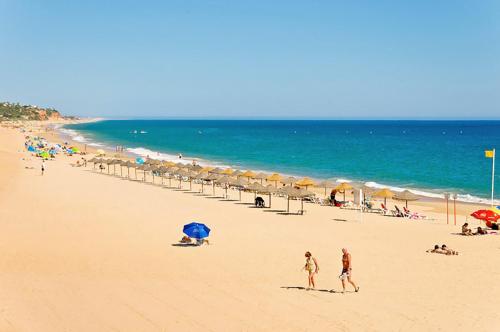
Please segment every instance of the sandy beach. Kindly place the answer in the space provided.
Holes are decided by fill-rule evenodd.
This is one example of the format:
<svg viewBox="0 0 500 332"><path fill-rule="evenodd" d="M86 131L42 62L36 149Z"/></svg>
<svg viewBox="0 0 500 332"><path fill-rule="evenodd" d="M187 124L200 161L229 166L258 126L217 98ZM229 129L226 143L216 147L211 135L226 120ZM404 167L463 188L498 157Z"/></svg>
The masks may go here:
<svg viewBox="0 0 500 332"><path fill-rule="evenodd" d="M210 331L425 331L497 331L500 315L496 307L500 293L496 281L500 274L500 234L468 237L457 235L468 214L481 206L458 203L457 226L446 224L445 205L437 201L411 202L410 207L434 220L411 220L357 212L307 203L305 215L283 215L275 212L286 207L285 199L274 198L272 211L252 208L253 194L243 193L242 202L177 190L94 172L91 165L86 168L71 167L77 157L60 156L48 162L45 176L40 174L41 161L23 150L24 136L18 129L0 128L0 219L3 227L0 237L2 256L0 267L0 331L191 331L195 329ZM175 245L182 236L182 226L192 221L203 222L211 227L210 246L184 247ZM341 250L344 246L351 251L353 262L353 279L360 285L360 293L340 293ZM317 290L306 291L307 275L302 269L305 251L311 251L321 268L317 278ZM444 244L460 252L457 257L425 253L433 244ZM481 224L469 217L470 226L477 227ZM292 209L298 210L300 202L291 202ZM238 194L230 190L230 197L236 199Z"/></svg>

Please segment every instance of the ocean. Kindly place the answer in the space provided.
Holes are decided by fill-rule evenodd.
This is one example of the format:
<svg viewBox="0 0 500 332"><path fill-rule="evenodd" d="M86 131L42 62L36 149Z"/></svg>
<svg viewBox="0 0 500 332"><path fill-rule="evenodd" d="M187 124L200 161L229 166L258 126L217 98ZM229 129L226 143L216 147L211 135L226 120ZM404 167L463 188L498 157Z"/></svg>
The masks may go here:
<svg viewBox="0 0 500 332"><path fill-rule="evenodd" d="M182 154L184 159L197 158L201 164L206 163L242 169L248 169L324 179L361 182L373 187L390 187L396 190L406 188L430 197L442 197L444 192L456 193L461 201L487 202L491 194L491 160L484 157L484 150L500 147L500 121L395 121L279 120L107 120L66 126L59 129L74 139L95 146L125 146L127 151L139 156L178 161L178 154Z"/></svg>

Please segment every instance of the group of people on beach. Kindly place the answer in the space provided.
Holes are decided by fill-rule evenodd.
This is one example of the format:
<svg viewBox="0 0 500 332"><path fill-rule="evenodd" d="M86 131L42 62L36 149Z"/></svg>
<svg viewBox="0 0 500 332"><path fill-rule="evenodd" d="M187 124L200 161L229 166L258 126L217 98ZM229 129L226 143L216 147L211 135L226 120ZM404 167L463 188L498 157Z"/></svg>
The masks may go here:
<svg viewBox="0 0 500 332"><path fill-rule="evenodd" d="M342 293L345 293L346 287L346 280L354 287L354 291L358 292L360 287L356 285L352 279L352 260L351 255L346 248L342 248L342 270L339 279L341 280L343 289ZM319 267L318 260L312 256L311 252L307 251L305 254L306 260L304 267L302 269L308 272L308 286L307 290L314 289L315 287L315 277L319 272L320 268Z"/></svg>
<svg viewBox="0 0 500 332"><path fill-rule="evenodd" d="M458 251L453 250L449 248L444 244L440 247L440 246L436 244L433 249L430 249L425 252L431 253L435 253L449 255L458 255Z"/></svg>
<svg viewBox="0 0 500 332"><path fill-rule="evenodd" d="M466 236L479 235L484 235L488 234L487 230L482 228L483 227L477 227L477 231L474 233L473 233L471 228L470 230L468 223L464 223L464 224L462 227L462 232L461 234Z"/></svg>

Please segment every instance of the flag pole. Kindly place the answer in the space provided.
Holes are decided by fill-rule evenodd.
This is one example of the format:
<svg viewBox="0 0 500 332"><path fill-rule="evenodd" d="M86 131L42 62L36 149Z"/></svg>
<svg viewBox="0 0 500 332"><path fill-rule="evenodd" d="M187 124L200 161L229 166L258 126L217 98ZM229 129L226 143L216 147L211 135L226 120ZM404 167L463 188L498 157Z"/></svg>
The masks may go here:
<svg viewBox="0 0 500 332"><path fill-rule="evenodd" d="M493 150L492 167L492 178L491 195L491 206L494 206L493 202L494 200L494 183L495 165L495 161L496 153L494 148Z"/></svg>

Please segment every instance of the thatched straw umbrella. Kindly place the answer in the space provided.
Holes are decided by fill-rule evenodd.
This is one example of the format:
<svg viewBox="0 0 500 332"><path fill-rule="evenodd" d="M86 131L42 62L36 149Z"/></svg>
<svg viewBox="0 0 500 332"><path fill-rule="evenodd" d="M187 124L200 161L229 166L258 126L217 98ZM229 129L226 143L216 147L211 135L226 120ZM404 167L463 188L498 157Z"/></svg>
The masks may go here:
<svg viewBox="0 0 500 332"><path fill-rule="evenodd" d="M189 172L182 169L178 169L174 174L178 177L179 181L179 189L182 189L182 184L183 178L188 176Z"/></svg>
<svg viewBox="0 0 500 332"><path fill-rule="evenodd" d="M233 179L229 184L230 186L235 187L236 187L239 192L239 201L241 201L241 192L244 188L247 183L247 181L242 179L243 178L235 178L237 179Z"/></svg>
<svg viewBox="0 0 500 332"><path fill-rule="evenodd" d="M247 182L250 182L250 179L255 177L256 175L255 173L250 170L248 170L243 173L239 175L242 177L243 177L247 178Z"/></svg>
<svg viewBox="0 0 500 332"><path fill-rule="evenodd" d="M350 184L346 182L341 182L336 188L335 186L335 190L342 192L344 197L343 200L344 202L345 200L345 194L346 190L348 190L354 188Z"/></svg>
<svg viewBox="0 0 500 332"><path fill-rule="evenodd" d="M271 184L270 184L266 186L265 186L262 191L259 191L259 193L264 194L268 194L269 198L269 208L271 208L271 202L272 204L271 198L274 193L278 192L278 189Z"/></svg>
<svg viewBox="0 0 500 332"><path fill-rule="evenodd" d="M168 167L175 167L176 165L177 164L171 161L165 161L161 164L163 164L163 166Z"/></svg>
<svg viewBox="0 0 500 332"><path fill-rule="evenodd" d="M202 168L200 171L200 173L208 173L214 169L214 167L207 166L207 167Z"/></svg>
<svg viewBox="0 0 500 332"><path fill-rule="evenodd" d="M298 180L294 177L289 177L285 178L279 181L282 183L286 185L293 186L297 181Z"/></svg>
<svg viewBox="0 0 500 332"><path fill-rule="evenodd" d="M264 190L265 187L257 182L255 182L253 183L248 184L245 186L245 190L249 191L254 193L254 199L256 198L256 194L260 191Z"/></svg>
<svg viewBox="0 0 500 332"><path fill-rule="evenodd" d="M114 164L114 160L112 159L108 159L103 162L107 165L108 174L110 174L110 166Z"/></svg>
<svg viewBox="0 0 500 332"><path fill-rule="evenodd" d="M191 168L192 171L199 172L203 169L203 167L199 165L193 165Z"/></svg>
<svg viewBox="0 0 500 332"><path fill-rule="evenodd" d="M159 173L159 168L161 168L155 165L151 165L150 168L150 170L152 174L152 182L154 185L155 173Z"/></svg>
<svg viewBox="0 0 500 332"><path fill-rule="evenodd" d="M186 175L189 181L190 186L189 187L190 192L192 189L192 184L193 178L194 180L197 176L199 174L195 171L191 170L187 172L187 175Z"/></svg>
<svg viewBox="0 0 500 332"><path fill-rule="evenodd" d="M296 182L296 185L301 187L305 187L306 191L307 190L309 186L314 186L315 184L315 182L311 179L307 177L304 178Z"/></svg>
<svg viewBox="0 0 500 332"><path fill-rule="evenodd" d="M267 179L268 175L264 173L260 172L262 173L259 173L253 177L252 178L257 180L261 180L260 181L261 186L263 184L263 180Z"/></svg>
<svg viewBox="0 0 500 332"><path fill-rule="evenodd" d="M88 162L93 164L93 168L95 169L95 165L97 158L93 157L95 158L90 158L92 159L88 160Z"/></svg>
<svg viewBox="0 0 500 332"><path fill-rule="evenodd" d="M387 187L376 192L373 196L381 198L384 198L384 203L385 207L386 205L387 198L391 198L395 195L394 194L391 190L390 191Z"/></svg>
<svg viewBox="0 0 500 332"><path fill-rule="evenodd" d="M161 184L164 185L164 176L168 171L168 167L164 166L161 166L157 168L157 172L159 173L159 177L160 176L162 181Z"/></svg>
<svg viewBox="0 0 500 332"><path fill-rule="evenodd" d="M156 168L153 166L149 165L145 165L144 170L143 168L144 174L144 181L146 181L146 173L148 172L152 172L153 180L153 184L154 182L154 175L153 170Z"/></svg>
<svg viewBox="0 0 500 332"><path fill-rule="evenodd" d="M146 172L149 168L149 166L144 164L142 165L141 165L137 167L136 166L136 170L140 170L143 171L143 181L147 180L146 179Z"/></svg>
<svg viewBox="0 0 500 332"><path fill-rule="evenodd" d="M120 168L120 176L122 176L122 174L121 165L124 161L120 159L114 159L113 165L114 167L114 173L116 172L116 166L117 164ZM114 175L116 174L112 174Z"/></svg>
<svg viewBox="0 0 500 332"><path fill-rule="evenodd" d="M234 178L234 176L236 177L240 177L243 173L243 172L239 170L236 170L231 174Z"/></svg>
<svg viewBox="0 0 500 332"><path fill-rule="evenodd" d="M171 167L167 167L166 171L169 181L169 187L173 186L171 184L172 177L173 178L175 177L174 173L180 169L175 166L169 166Z"/></svg>
<svg viewBox="0 0 500 332"><path fill-rule="evenodd" d="M227 192L229 184L233 181L233 178L231 178L226 175L225 175L215 180L215 183L222 185L224 185L225 192L225 196L227 199Z"/></svg>
<svg viewBox="0 0 500 332"><path fill-rule="evenodd" d="M277 173L275 173L271 175L266 178L267 181L271 182L275 182L275 187L277 187L277 182L280 181L281 181L282 177Z"/></svg>
<svg viewBox="0 0 500 332"><path fill-rule="evenodd" d="M405 190L402 192L396 193L393 198L397 200L404 200L405 202L406 208L408 208L408 201L414 201L419 199L420 197L417 195L407 190Z"/></svg>
<svg viewBox="0 0 500 332"><path fill-rule="evenodd" d="M214 168L209 171L208 172L208 173L213 174L222 174L222 173L224 170L220 168L216 167L218 168Z"/></svg>
<svg viewBox="0 0 500 332"><path fill-rule="evenodd" d="M221 177L221 175L213 173L207 176L206 179L207 180L212 182L213 192L213 196L215 196L215 181Z"/></svg>
<svg viewBox="0 0 500 332"><path fill-rule="evenodd" d="M132 162L130 167L134 168L135 181L136 179L137 181L137 169L140 165L134 162Z"/></svg>
<svg viewBox="0 0 500 332"><path fill-rule="evenodd" d="M127 177L130 178L130 167L133 167L134 165L135 164L130 161L126 161L121 165L127 167Z"/></svg>
<svg viewBox="0 0 500 332"><path fill-rule="evenodd" d="M315 194L304 189L299 189L289 186L287 186L280 189L279 188L279 192L287 196L287 213L289 213L289 204L290 198L299 198L301 201L301 211L303 211L303 202L304 198L314 196Z"/></svg>
<svg viewBox="0 0 500 332"><path fill-rule="evenodd" d="M322 181L316 185L316 186L320 188L324 188L324 194L326 197L327 193L327 188L333 188L335 186L333 182L326 180L324 181Z"/></svg>
<svg viewBox="0 0 500 332"><path fill-rule="evenodd" d="M194 178L202 181L201 182L202 187L201 192L204 193L204 183L207 178L208 178L209 174L206 172L201 172Z"/></svg>
<svg viewBox="0 0 500 332"><path fill-rule="evenodd" d="M95 166L96 164L101 162L101 159L99 158L94 158L96 157L92 158L88 161L92 163L93 163L93 169L95 169Z"/></svg>
<svg viewBox="0 0 500 332"><path fill-rule="evenodd" d="M230 168L226 168L228 169L224 169L220 174L225 175L232 175L234 172L235 171Z"/></svg>

